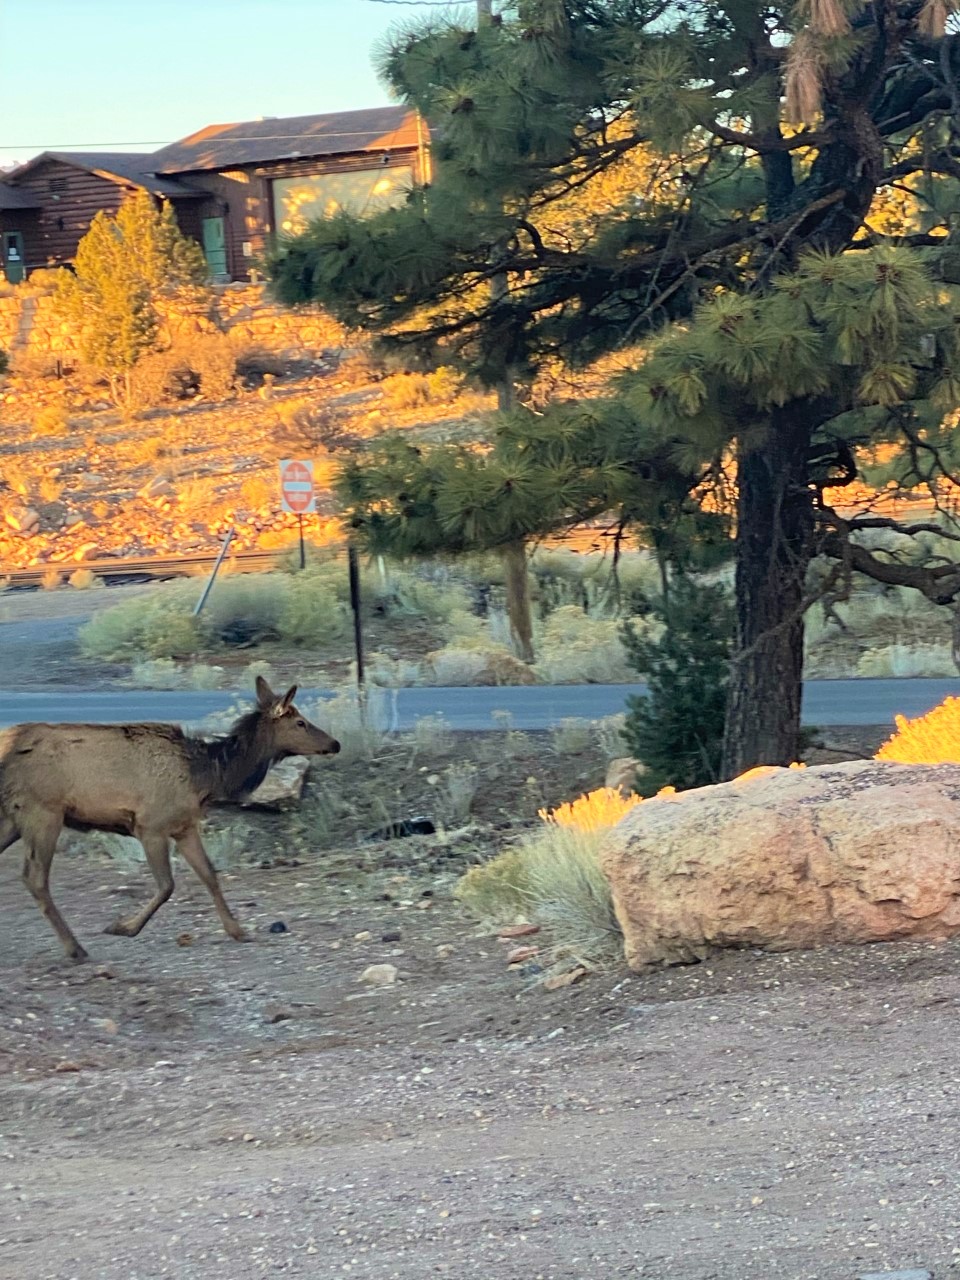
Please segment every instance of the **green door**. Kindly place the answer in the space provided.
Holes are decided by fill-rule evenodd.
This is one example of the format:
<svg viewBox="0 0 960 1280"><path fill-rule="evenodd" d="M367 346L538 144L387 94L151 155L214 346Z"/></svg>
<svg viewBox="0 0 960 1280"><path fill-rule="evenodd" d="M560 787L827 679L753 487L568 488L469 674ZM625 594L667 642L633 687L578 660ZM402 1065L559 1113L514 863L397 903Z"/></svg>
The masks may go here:
<svg viewBox="0 0 960 1280"><path fill-rule="evenodd" d="M228 278L225 226L225 218L218 216L203 218L202 223L202 236L204 253L211 275L214 279Z"/></svg>
<svg viewBox="0 0 960 1280"><path fill-rule="evenodd" d="M7 281L12 284L20 283L25 277L24 243L22 234L18 231L3 231L3 245L2 262Z"/></svg>

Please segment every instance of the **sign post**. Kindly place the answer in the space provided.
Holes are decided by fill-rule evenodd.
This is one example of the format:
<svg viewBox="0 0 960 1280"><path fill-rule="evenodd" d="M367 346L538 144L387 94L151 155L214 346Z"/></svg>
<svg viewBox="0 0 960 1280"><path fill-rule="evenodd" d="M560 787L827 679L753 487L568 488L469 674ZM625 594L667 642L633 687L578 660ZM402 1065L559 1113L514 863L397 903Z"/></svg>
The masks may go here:
<svg viewBox="0 0 960 1280"><path fill-rule="evenodd" d="M300 560L300 569L305 568L305 549L303 533L303 515L316 512L316 502L313 471L314 465L312 460L282 460L279 465L282 506L283 510L298 515Z"/></svg>
<svg viewBox="0 0 960 1280"><path fill-rule="evenodd" d="M210 578L193 612L194 617L199 616L208 598L213 586L218 572L226 555L235 534L235 529L231 526L228 530L212 570Z"/></svg>
<svg viewBox="0 0 960 1280"><path fill-rule="evenodd" d="M361 607L359 562L357 550L353 543L348 543L348 568L350 597L354 623L354 637L358 692L362 700L365 689L365 673Z"/></svg>

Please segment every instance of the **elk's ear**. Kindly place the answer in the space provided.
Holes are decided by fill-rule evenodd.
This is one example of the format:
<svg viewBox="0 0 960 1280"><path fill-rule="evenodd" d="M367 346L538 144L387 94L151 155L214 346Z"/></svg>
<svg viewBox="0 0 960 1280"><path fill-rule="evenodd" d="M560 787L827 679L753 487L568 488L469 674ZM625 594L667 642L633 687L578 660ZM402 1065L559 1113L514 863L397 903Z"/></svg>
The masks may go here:
<svg viewBox="0 0 960 1280"><path fill-rule="evenodd" d="M279 704L283 712L289 709L298 690L298 686L294 684L282 697Z"/></svg>
<svg viewBox="0 0 960 1280"><path fill-rule="evenodd" d="M276 696L262 676L257 676L255 686L258 705L261 710L267 710L271 708L276 700Z"/></svg>

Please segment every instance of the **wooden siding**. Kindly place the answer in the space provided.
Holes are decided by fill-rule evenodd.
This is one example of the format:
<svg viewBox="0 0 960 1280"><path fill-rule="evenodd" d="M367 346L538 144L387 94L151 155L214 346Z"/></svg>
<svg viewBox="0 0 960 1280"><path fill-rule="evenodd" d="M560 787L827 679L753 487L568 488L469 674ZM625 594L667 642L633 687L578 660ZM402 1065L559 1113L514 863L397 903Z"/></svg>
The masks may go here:
<svg viewBox="0 0 960 1280"><path fill-rule="evenodd" d="M392 167L413 168L415 182L423 181L418 148L391 150L385 164L380 154L362 153L323 160L314 158L280 161L221 172L197 172L176 176L179 182L210 194L211 199L204 202L199 216L225 216L228 271L232 280L245 280L272 243L274 235L271 186L273 179ZM251 247L250 257L243 253L244 243ZM181 220L181 227L187 233L187 228Z"/></svg>
<svg viewBox="0 0 960 1280"><path fill-rule="evenodd" d="M246 280L258 257L266 249L265 228L269 218L269 201L265 183L251 171L230 171L226 173L194 173L177 180L207 194L208 199L196 202L200 206L193 214L199 220L206 217L220 216L224 218L228 274L232 280ZM178 208L178 220L185 233L196 234L181 221ZM242 249L245 243L250 244L252 256L245 256ZM202 240L199 228L196 237Z"/></svg>
<svg viewBox="0 0 960 1280"><path fill-rule="evenodd" d="M26 262L28 270L69 262L74 258L78 244L98 211L117 212L127 192L133 190L78 168L55 161L48 161L26 174L16 183L19 189L35 193L42 203L31 228L24 228Z"/></svg>

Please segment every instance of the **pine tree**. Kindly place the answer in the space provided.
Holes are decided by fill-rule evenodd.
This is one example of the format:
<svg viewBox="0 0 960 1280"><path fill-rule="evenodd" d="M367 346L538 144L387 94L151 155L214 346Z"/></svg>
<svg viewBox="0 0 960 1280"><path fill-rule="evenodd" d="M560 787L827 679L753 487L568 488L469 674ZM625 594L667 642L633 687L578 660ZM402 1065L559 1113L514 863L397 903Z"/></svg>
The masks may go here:
<svg viewBox="0 0 960 1280"><path fill-rule="evenodd" d="M632 754L643 764L642 789L650 795L666 785L684 789L718 781L720 776L730 650L733 634L733 612L723 587L700 584L683 574L674 581L669 596L652 602L651 612L665 627L656 641L642 635L628 623L623 631L630 662L648 684L648 696L630 696L623 737Z"/></svg>
<svg viewBox="0 0 960 1280"><path fill-rule="evenodd" d="M618 504L631 487L629 473L610 457L624 453L612 424L584 407L542 418L522 408L500 417L491 447L483 451L462 446L416 446L401 435L389 436L343 466L337 486L353 533L371 553L407 558L494 551L502 558L512 640L519 658L534 661L532 617L527 574L527 544L534 537L581 522ZM687 477L674 487L683 491Z"/></svg>
<svg viewBox="0 0 960 1280"><path fill-rule="evenodd" d="M158 210L151 196L143 190L126 199L115 216L99 211L78 246L74 274L62 273L59 289L62 308L79 323L82 356L108 379L115 402L129 398L131 373L140 357L154 346L159 321L155 304L159 297L198 287L206 278L206 267L200 246L183 236L177 225L172 207L167 202Z"/></svg>
<svg viewBox="0 0 960 1280"><path fill-rule="evenodd" d="M860 535L880 518L849 519L828 502L830 488L855 478L860 450L880 440L897 440L913 467L908 483L933 487L952 474L939 413L957 402L948 373L953 360L951 280L960 279L957 208L960 50L953 0L772 4L693 1L667 8L642 0L520 0L480 29L442 19L397 36L381 65L398 96L422 111L433 129L434 180L401 207L365 222L340 216L284 246L275 264L277 293L288 302L316 299L397 349L459 361L487 386L526 379L545 357L579 363L642 338L652 354L612 390L609 412L635 415L624 467L654 486L665 463L691 476L691 495L733 463L737 487L736 629L722 773L795 759L798 742L803 619L809 563L818 552L836 557L838 589L852 571L911 586L942 602L960 596L960 572L953 564L909 564L868 551ZM628 155L658 157L651 180L590 221L586 236L565 225L561 204L598 186ZM895 259L876 203L905 186L916 222L895 227ZM903 325L890 323L901 302L907 306ZM822 309L809 316L800 296Z"/></svg>

